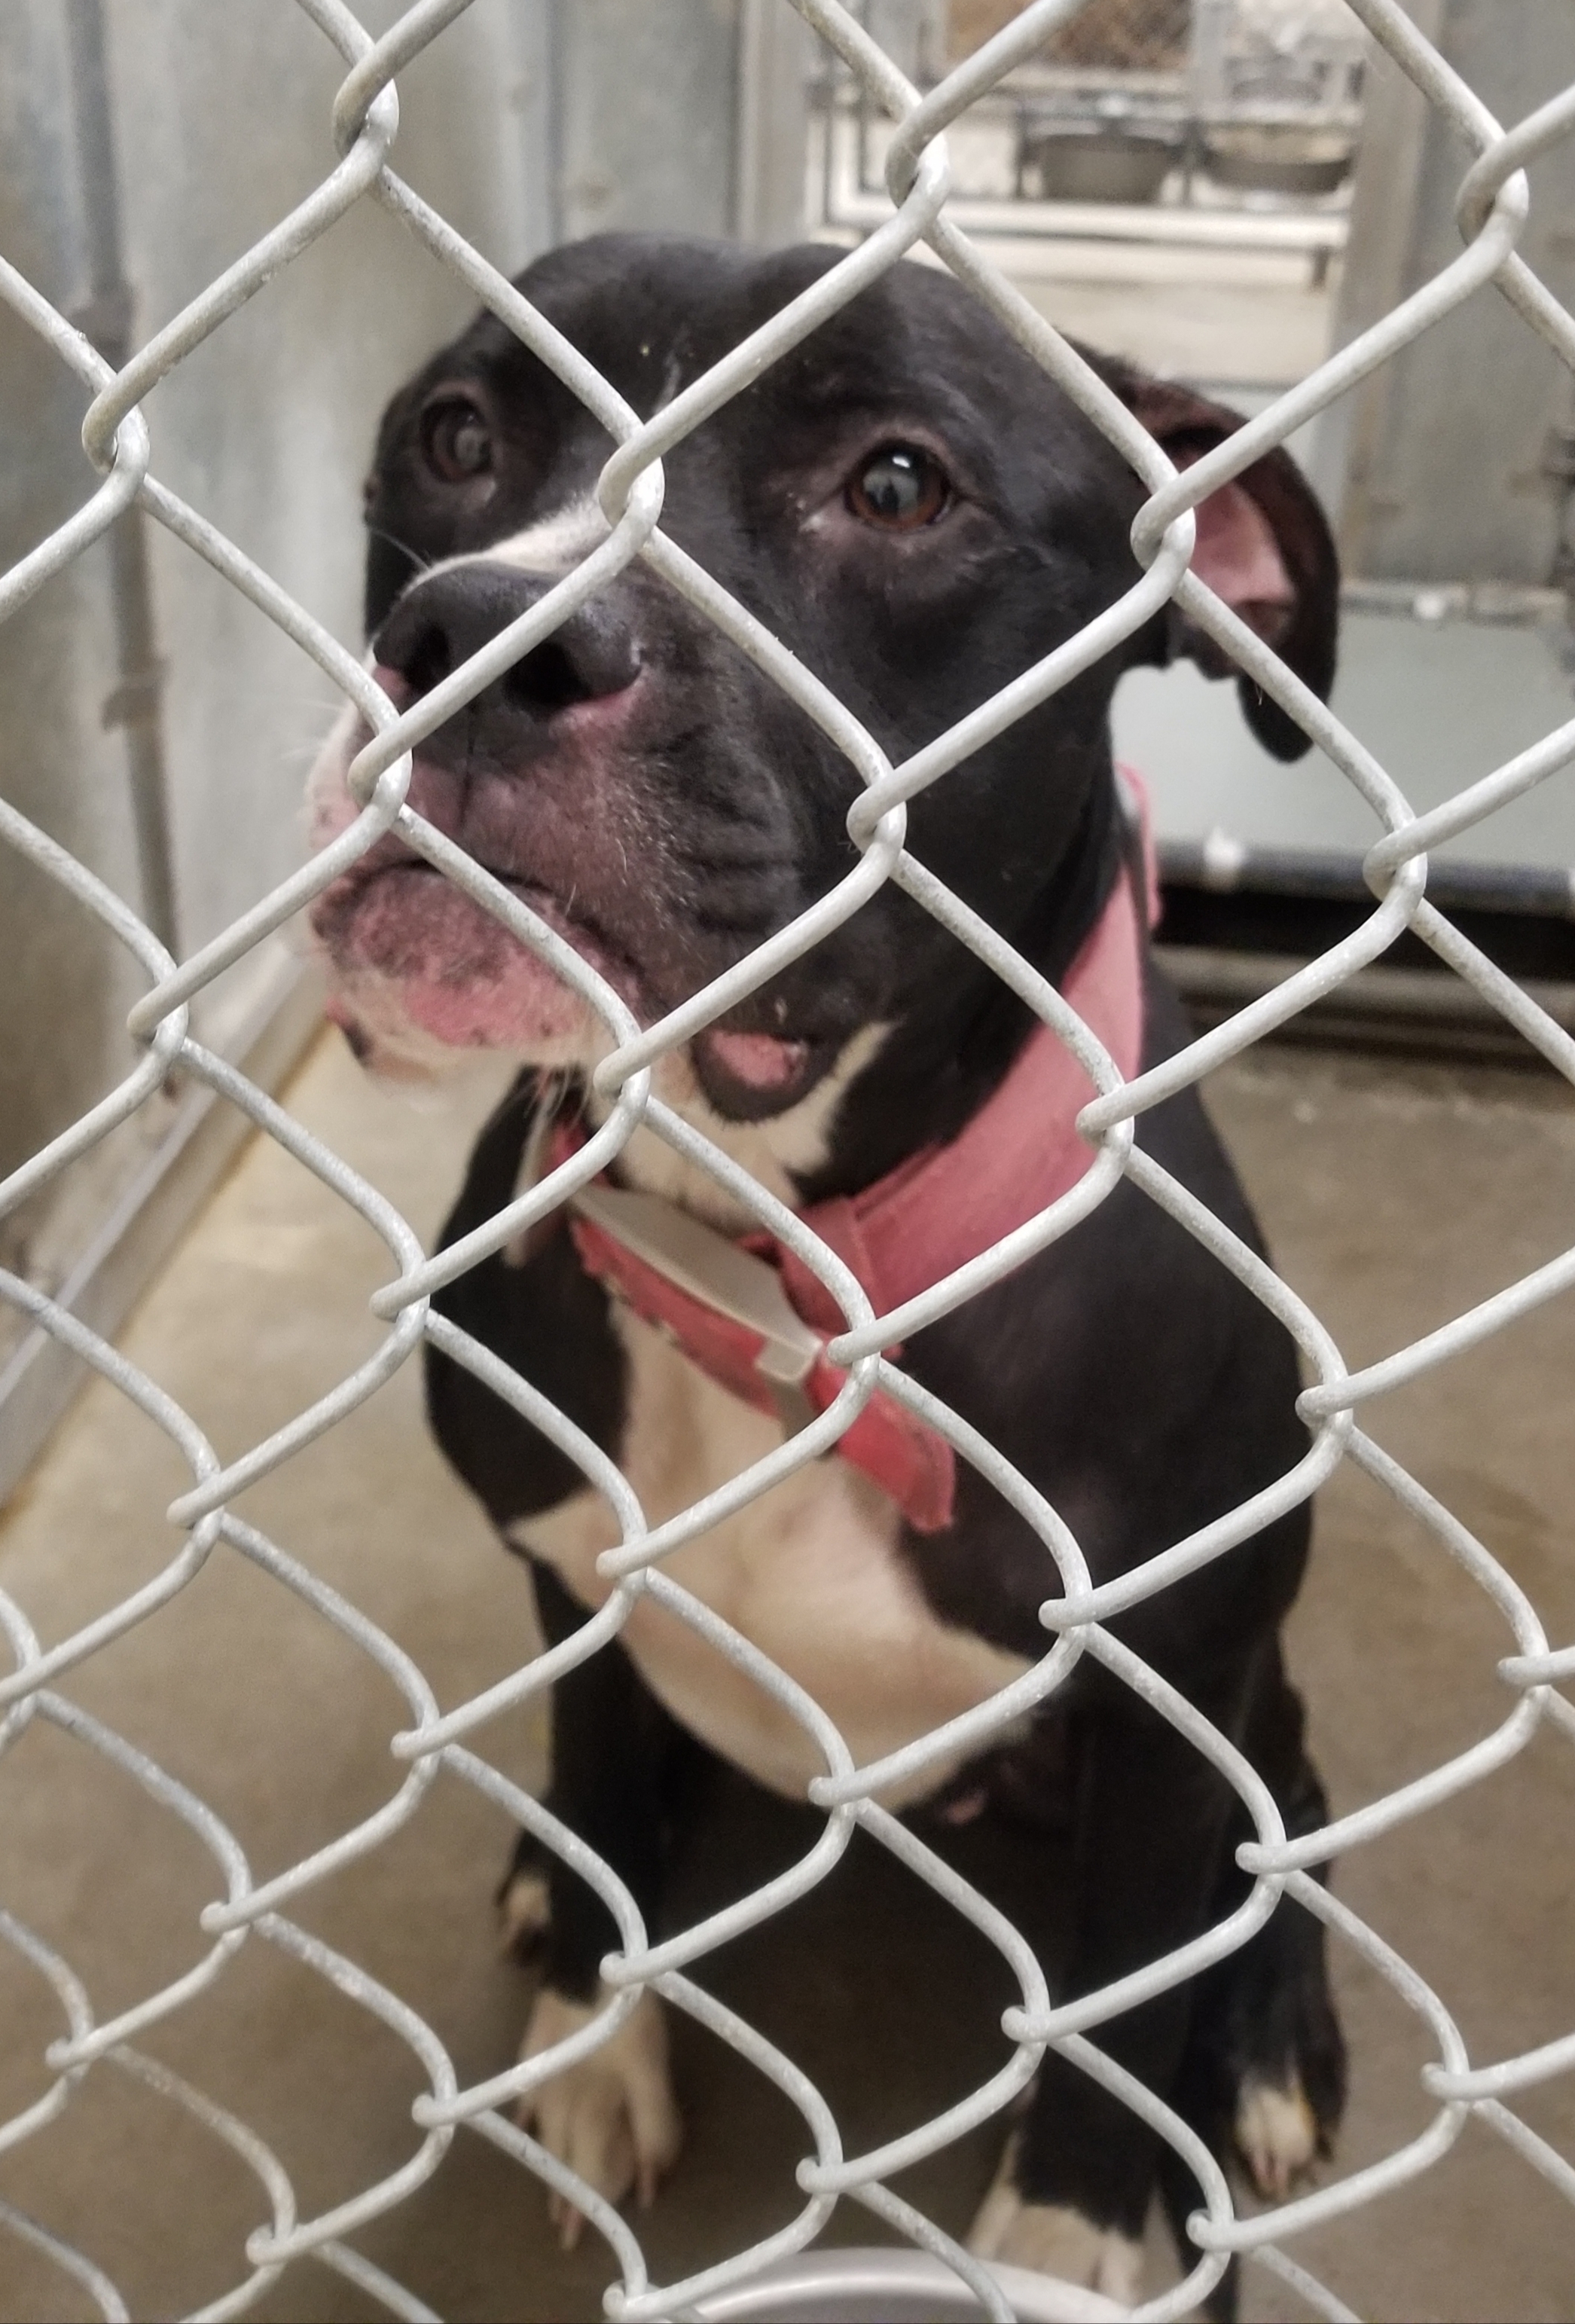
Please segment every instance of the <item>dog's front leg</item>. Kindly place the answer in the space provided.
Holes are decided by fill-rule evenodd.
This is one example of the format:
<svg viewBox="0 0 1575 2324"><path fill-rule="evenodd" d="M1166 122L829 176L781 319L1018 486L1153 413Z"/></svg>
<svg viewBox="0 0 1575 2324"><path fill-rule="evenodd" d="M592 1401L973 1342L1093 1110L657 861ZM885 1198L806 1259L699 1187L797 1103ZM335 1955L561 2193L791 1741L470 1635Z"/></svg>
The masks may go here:
<svg viewBox="0 0 1575 2324"><path fill-rule="evenodd" d="M1215 1772L1168 1724L1135 1703L1084 1712L1076 1730L1076 1918L1066 1997L1094 1991L1163 1956L1197 1934L1206 1917L1232 1794ZM1140 2298L1142 2241L1158 2163L1157 2137L1132 2110L1052 2049L1043 2061L1027 2115L1009 2143L1000 2171L975 2220L970 2244L980 2255L1055 2274L1129 2304ZM1170 1989L1098 2029L1092 2037L1102 2050L1162 2098L1169 2097L1184 2052L1192 2008L1192 1987Z"/></svg>
<svg viewBox="0 0 1575 2324"><path fill-rule="evenodd" d="M615 1641L560 1679L552 1694L552 1777L547 1804L623 1880L650 1932L660 1908L672 1810L689 1743L644 1685L630 1658ZM662 2004L646 1993L616 2033L586 2058L531 2092L520 2107L520 2118L553 2153L614 2203L634 2190L646 2204L680 2149L681 2126L671 2089ZM615 1923L598 1895L552 1852L523 1835L502 1895L505 1923L515 1948L541 1952L545 1970L520 2054L532 2058L580 2030L615 1997L600 1976L600 1963L621 1942ZM533 1570L542 1628L550 1645L573 1633L585 1615L549 1568L537 1563ZM579 2238L580 2215L555 2196L551 2209L566 2248Z"/></svg>
<svg viewBox="0 0 1575 2324"><path fill-rule="evenodd" d="M522 1249L511 1246L483 1259L434 1295L433 1305L444 1317L510 1367L603 1451L615 1453L623 1422L626 1360L609 1320L607 1295L580 1268L560 1212L537 1228ZM585 1476L568 1454L447 1353L429 1343L424 1354L428 1422L445 1455L501 1530L554 1507L585 1487ZM539 1130L540 1096L535 1076L526 1073L491 1118L473 1150L460 1194L443 1229L438 1248L446 1250L495 1217L513 1200Z"/></svg>
<svg viewBox="0 0 1575 2324"><path fill-rule="evenodd" d="M562 1678L553 1692L550 1807L625 1883L649 1929L659 1908L668 1775L686 1742L614 1641ZM608 1321L606 1295L581 1271L559 1219L520 1249L487 1256L435 1296L437 1309L544 1395L603 1451L615 1451L622 1424L625 1359ZM614 2202L636 2187L647 2200L680 2144L660 2002L647 1995L611 2037L576 2064L531 2092L520 2111L550 2151ZM532 2058L577 2032L612 2002L599 1966L620 1940L606 1906L552 1852L522 1834L500 1897L511 1950L544 1959L544 1973L520 2054ZM584 1491L585 1477L566 1452L447 1353L429 1345L426 1366L428 1416L443 1451L515 1549L514 1529ZM483 1131L441 1241L446 1248L492 1218L512 1199L524 1171L541 1093L525 1074ZM531 1559L539 1613L548 1646L572 1636L587 1612L548 1564ZM554 2198L554 2212L566 2246L578 2239L580 2215Z"/></svg>

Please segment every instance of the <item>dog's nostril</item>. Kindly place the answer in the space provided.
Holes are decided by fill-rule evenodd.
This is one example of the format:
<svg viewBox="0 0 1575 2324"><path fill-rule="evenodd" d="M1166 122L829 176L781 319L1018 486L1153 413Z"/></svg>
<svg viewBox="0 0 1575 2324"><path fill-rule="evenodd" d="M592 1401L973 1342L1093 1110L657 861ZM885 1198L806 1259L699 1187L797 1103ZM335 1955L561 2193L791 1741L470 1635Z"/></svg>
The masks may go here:
<svg viewBox="0 0 1575 2324"><path fill-rule="evenodd" d="M506 674L502 687L511 704L541 716L594 698L598 690L581 673L563 646L550 640L529 653Z"/></svg>
<svg viewBox="0 0 1575 2324"><path fill-rule="evenodd" d="M408 645L398 665L418 697L425 696L448 677L455 664L447 634L439 623L428 623Z"/></svg>
<svg viewBox="0 0 1575 2324"><path fill-rule="evenodd" d="M456 650L449 624L441 618L437 608L427 608L409 600L382 624L371 643L376 663L397 673L409 686L411 698L420 698L447 678L463 655Z"/></svg>

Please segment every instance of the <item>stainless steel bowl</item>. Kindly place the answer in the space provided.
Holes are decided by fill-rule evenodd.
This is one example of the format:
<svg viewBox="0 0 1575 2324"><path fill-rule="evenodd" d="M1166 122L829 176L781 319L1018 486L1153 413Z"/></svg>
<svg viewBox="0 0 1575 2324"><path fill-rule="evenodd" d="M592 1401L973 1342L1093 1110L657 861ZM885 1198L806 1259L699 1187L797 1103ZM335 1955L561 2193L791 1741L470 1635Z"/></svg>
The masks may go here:
<svg viewBox="0 0 1575 2324"><path fill-rule="evenodd" d="M1149 204L1156 198L1166 176L1181 159L1182 132L1164 124L1144 125L1072 121L1034 125L1025 133L1021 152L1024 191L1048 201Z"/></svg>
<svg viewBox="0 0 1575 2324"><path fill-rule="evenodd" d="M974 2324L983 2312L955 2275L940 2261L920 2252L870 2247L814 2251L771 2265L744 2284L714 2294L679 2312L677 2324ZM1019 2268L992 2264L991 2272L1021 2324L1119 2324L1129 2312L1100 2293Z"/></svg>
<svg viewBox="0 0 1575 2324"><path fill-rule="evenodd" d="M1354 165L1355 143L1349 133L1336 129L1303 128L1294 124L1239 124L1217 126L1206 133L1203 142L1203 166L1208 178L1221 187L1304 198L1325 196L1336 190L1349 175Z"/></svg>

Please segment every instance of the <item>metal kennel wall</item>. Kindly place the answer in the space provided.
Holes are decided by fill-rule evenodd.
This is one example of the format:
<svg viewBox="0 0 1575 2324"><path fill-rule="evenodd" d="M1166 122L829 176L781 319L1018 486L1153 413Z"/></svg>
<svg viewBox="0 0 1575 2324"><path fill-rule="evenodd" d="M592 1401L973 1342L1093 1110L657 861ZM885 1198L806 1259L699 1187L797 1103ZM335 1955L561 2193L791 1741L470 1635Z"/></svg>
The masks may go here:
<svg viewBox="0 0 1575 2324"><path fill-rule="evenodd" d="M205 942L297 861L300 776L330 698L279 632L241 600L205 589L161 530L132 516L0 632L4 788L175 943ZM333 58L295 10L217 10L177 0L103 9L99 0L21 0L0 16L0 211L5 254L114 361L301 196L320 172L314 119L331 93ZM376 295L380 227L364 211L282 279L277 297L167 384L167 475L346 635L356 619L359 560L340 516L344 484L366 459L367 415L393 379L462 318L465 295L437 268L410 277L396 302ZM0 1225L3 1260L108 1329L232 1142L207 1093L172 1084ZM124 1067L124 1018L137 988L121 948L94 925L73 922L7 850L0 890L18 1010L0 1062L0 1166L9 1170L76 1117ZM410 157L457 223L490 244L532 252L553 235L543 160L539 10L461 23L408 94ZM10 311L0 324L2 551L8 564L56 526L78 500L82 387ZM260 945L198 1004L205 1039L270 1082L314 1021L296 954L278 941ZM9 1490L73 1384L50 1350L10 1314L0 1325L0 1496ZM253 139L244 173L229 166L234 90L266 92L266 132ZM222 667L235 687L224 715L201 674Z"/></svg>
<svg viewBox="0 0 1575 2324"><path fill-rule="evenodd" d="M1575 1082L1575 1041L1428 899L1428 853L1441 841L1540 785L1569 785L1575 718L1422 816L1351 733L1190 573L1193 509L1214 488L1474 302L1497 305L1575 372L1575 319L1521 255L1537 159L1575 131L1575 88L1537 91L1522 120L1505 124L1393 0L1354 0L1355 14L1458 145L1460 237L1328 362L1183 475L948 217L945 129L1075 9L1075 0L1039 0L922 97L835 0L795 0L798 14L898 124L889 161L891 219L749 340L646 422L511 289L496 263L564 223L539 206L531 141L576 134L573 122L521 114L495 173L439 137L423 149L422 102L446 85L465 120L473 152L497 101L502 18L466 0L423 0L373 35L342 0L299 0L266 19L302 59L299 106L257 114L255 65L222 12L146 1L163 36L140 55L144 124L188 172L170 194L171 213L226 185L225 142L255 134L283 157L278 217L205 219L212 247L170 318L138 339L104 212L7 218L0 291L11 318L0 392L45 400L53 417L49 474L17 518L27 536L0 581L0 632L53 717L55 782L1 803L10 959L9 1027L25 1029L68 945L89 964L60 986L77 1016L69 1053L41 1063L0 1204L10 1216L159 1118L172 1085L275 1142L359 1215L387 1252L372 1354L284 1425L222 1462L197 1419L124 1357L69 1285L0 1272L0 1298L163 1430L187 1474L169 1509L175 1546L152 1576L46 1644L25 1604L0 1595L11 1665L0 1690L1 1784L23 1781L38 1731L62 1737L105 1781L130 1782L171 1833L207 1852L213 1895L187 1932L185 1967L158 1988L104 2006L44 1929L0 1914L13 1965L53 1999L55 2025L0 2153L69 2122L107 2080L134 2085L151 2110L147 2136L170 2110L251 2172L261 2225L237 2239L232 2286L200 2312L257 2310L282 2268L310 2255L393 2314L431 2311L355 2246L358 2233L409 2200L460 2135L486 2141L582 2211L606 2243L609 2312L627 2319L692 2312L803 2249L844 2199L866 2209L962 2280L986 2314L1013 2311L1002 2282L889 2187L898 2172L1002 2112L1052 2044L1150 2122L1198 2183L1194 2266L1154 2317L1191 2311L1236 2251L1293 2288L1321 2315L1350 2315L1296 2258L1306 2229L1361 2206L1436 2164L1471 2123L1575 2204L1575 2169L1516 2110L1519 2095L1575 2067L1575 2028L1511 2056L1473 2056L1449 1998L1317 1880L1315 1868L1424 1816L1547 1737L1574 1743L1575 1643L1549 1638L1535 1609L1491 1551L1382 1448L1368 1412L1387 1391L1425 1375L1575 1283L1575 1247L1354 1373L1294 1289L1187 1194L1133 1140L1145 1111L1334 992L1407 928L1566 1082ZM662 456L767 365L910 250L926 244L1121 448L1150 491L1133 530L1142 571L1130 593L1085 631L898 767L819 680L662 533ZM1175 1056L1125 1084L1060 995L905 851L906 802L933 782L965 783L972 751L1175 599L1305 729L1341 770L1371 817L1362 925ZM714 623L844 752L863 787L848 825L861 860L831 896L658 1025L647 1028L527 908L404 805L413 746L629 563L641 558ZM651 1071L666 1053L894 881L971 946L1070 1046L1099 1093L1079 1119L1095 1154L1084 1179L1040 1218L893 1314L874 1315L858 1284L789 1212L652 1095ZM510 2118L560 2053L465 2082L432 2025L351 1953L310 1932L296 1916L407 1826L436 1781L469 1786L575 1864L603 1897L621 1932L610 2003L577 2050L609 2039L648 1988L773 2081L804 2125L800 2209L788 2226L678 2283L652 2282L631 2226ZM431 1259L398 1210L269 1095L216 1030L226 978L262 975L269 946L345 864L392 829L532 948L597 1011L614 1045L598 1082L612 1103L605 1129L460 1246ZM886 1360L883 1351L1070 1230L1127 1176L1231 1270L1293 1333L1312 1435L1306 1459L1270 1489L1131 1573L1093 1589L1075 1538L993 1448ZM600 484L606 542L532 610L403 716L363 669L342 564L334 586L308 591L296 561L313 497L275 506L281 478L245 465L264 434L246 400L282 393L287 364L260 364L254 318L309 294L292 361L378 318L391 333L372 371L425 345L467 302L488 305L578 395L617 440ZM559 1204L643 1125L707 1173L827 1285L848 1321L832 1349L847 1383L822 1417L705 1504L654 1529L624 1479L563 1416L429 1306L431 1293ZM1288 1843L1273 1801L1230 1743L1110 1634L1109 1618L1195 1571L1353 1463L1411 1513L1498 1622L1504 1717L1466 1751ZM699 1530L832 1446L878 1387L939 1429L1013 1503L1045 1542L1045 1650L1041 1663L977 1711L874 1766L857 1766L824 1711L693 1598L668 1562ZM358 1607L234 1510L248 1486L306 1454L433 1342L517 1406L608 1499L622 1533L605 1609L566 1646L445 1706L416 1661ZM874 1795L900 1775L983 1745L1054 1692L1085 1654L1129 1685L1222 1773L1250 1813L1248 1899L1220 1926L1118 1985L1057 2006L1022 1939ZM486 1757L487 1723L614 1637L642 1594L689 1624L813 1737L825 1771L810 1788L824 1828L786 1878L658 1941L608 1868ZM1103 2021L1238 1948L1288 1895L1414 2013L1432 2053L1420 2071L1425 2127L1380 2160L1245 2217L1193 2134L1089 2039ZM1007 2063L966 2099L873 2151L850 2153L824 2096L789 2058L704 1989L690 1972L823 1879L858 1830L889 1850L998 1949L1018 1985ZM371 1659L403 1698L385 1799L297 1861L254 1869L242 1839L202 1793L72 1699L97 1657L138 1625L160 1624L209 1566L240 1561L314 1626ZM277 1948L407 2047L426 2084L387 2173L315 2214L255 2129L160 2059L160 2031L202 2009L223 2009L252 1948ZM135 570L106 573L97 545L135 512L156 549L161 593L205 567L224 587L201 601L266 641L269 672L355 704L374 733L352 775L362 812L351 828L304 868L293 863L295 778L275 767L281 717L231 693L224 634L211 641L212 696L168 714L162 776L177 873L161 888L155 754L134 761L131 813L107 754L117 724L146 720L158 669L136 661ZM93 0L53 12L38 1L8 21L12 135L46 172L72 60L61 23L80 46L103 31ZM109 2318L127 2305L88 2246L0 2200L1 2231ZM419 315L382 313L378 272L391 234L432 260L433 306ZM180 751L224 751L226 823L183 830ZM745 14L745 35L766 43L799 38L787 6ZM202 86L173 94L177 34ZM63 609L93 600L87 647ZM124 1010L133 1062L103 1030Z"/></svg>

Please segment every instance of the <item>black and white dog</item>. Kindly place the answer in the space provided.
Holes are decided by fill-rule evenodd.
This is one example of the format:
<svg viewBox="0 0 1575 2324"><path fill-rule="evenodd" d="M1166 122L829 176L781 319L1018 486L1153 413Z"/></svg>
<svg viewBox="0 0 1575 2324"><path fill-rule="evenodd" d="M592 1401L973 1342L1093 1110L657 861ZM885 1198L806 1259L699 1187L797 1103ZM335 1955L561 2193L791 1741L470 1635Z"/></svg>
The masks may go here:
<svg viewBox="0 0 1575 2324"><path fill-rule="evenodd" d="M852 710L896 762L923 746L1113 603L1136 577L1128 531L1144 493L1124 461L985 310L942 272L904 263L727 404L668 456L663 526ZM649 1023L805 910L858 860L844 825L857 779L819 729L660 577L638 562L419 748L410 802L550 921ZM657 1091L860 1265L863 1222L878 1310L981 1248L1076 1176L1064 1050L971 951L889 883L831 936L658 1070ZM1292 1343L1234 1277L1126 1181L1073 1231L907 1343L901 1367L990 1437L1069 1523L1097 1583L1120 1574L1268 1486L1305 1452ZM840 1454L814 1461L674 1555L669 1570L810 1692L865 1764L985 1699L1046 1651L1037 1609L1061 1588L1043 1542L975 1470L886 1396ZM654 1525L732 1478L827 1397L828 1296L778 1249L748 1246L785 1326L770 1342L663 1254L661 1222L732 1257L754 1222L643 1130L585 1211L475 1267L438 1303L615 1456ZM538 360L484 317L399 392L383 419L368 495L367 625L380 677L398 702L415 700L540 596L606 533L593 493L610 439ZM1181 1046L1184 1017L1147 956L1134 851L1112 765L1107 712L1121 669L1187 653L1224 676L1219 652L1173 610L912 802L909 849L1099 1023L1130 1072ZM1200 1754L1086 1656L1048 1704L968 1765L935 1768L887 1801L929 1831L980 1815L1020 1823L1025 1850L1053 1808L1075 1828L1075 1941L1062 1994L1095 1989L1194 1937L1239 1901L1241 1809ZM396 842L380 843L313 910L345 1030L373 1065L406 1074L480 1047L517 1058L521 1074L477 1144L447 1237L477 1226L596 1112L588 1075L611 1045L581 1003L490 918ZM694 1739L797 1799L824 1763L806 1731L687 1628L650 1602L555 1692L551 1803L659 1923L673 1767ZM1104 2026L1099 2042L1273 2195L1322 2152L1340 2112L1344 2066L1316 1923L1286 1904L1227 1963ZM520 287L641 414L650 414L835 262L820 248L761 257L693 240L610 235L545 257ZM1196 2197L1134 2115L1052 2052L973 2232L977 2249L1131 2298L1156 2181L1177 2217ZM1325 1814L1277 1638L1305 1562L1303 1508L1119 1619L1116 1631L1250 1757L1295 1832ZM610 1512L562 1452L454 1364L432 1358L428 1407L440 1444L509 1542L530 1556L546 1636L564 1638L609 1594L596 1561L618 1538ZM1195 567L1321 693L1332 678L1338 573L1325 523L1288 456L1274 451L1201 509ZM538 2096L539 2135L611 2198L650 2190L679 2144L659 2002L648 1997L613 2041ZM612 1923L585 1886L523 1846L506 1904L547 1958L526 2051L557 2042L594 2012ZM1139 1144L1249 1243L1255 1223L1194 1095L1144 1114ZM1107 379L1182 465L1239 423L1193 395L1105 364ZM347 715L312 778L319 840L351 818L344 771L366 733ZM1305 746L1281 712L1242 681L1244 715L1282 757Z"/></svg>

